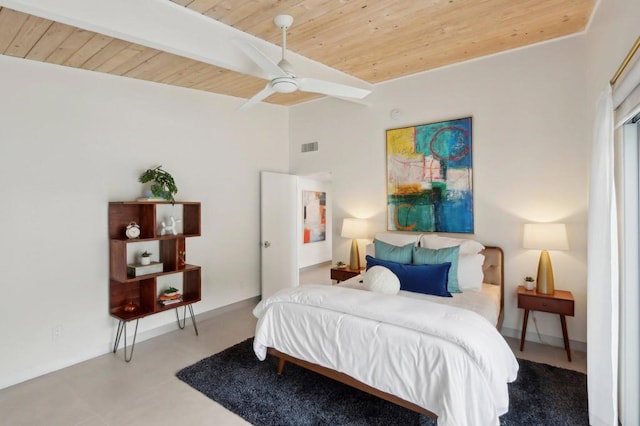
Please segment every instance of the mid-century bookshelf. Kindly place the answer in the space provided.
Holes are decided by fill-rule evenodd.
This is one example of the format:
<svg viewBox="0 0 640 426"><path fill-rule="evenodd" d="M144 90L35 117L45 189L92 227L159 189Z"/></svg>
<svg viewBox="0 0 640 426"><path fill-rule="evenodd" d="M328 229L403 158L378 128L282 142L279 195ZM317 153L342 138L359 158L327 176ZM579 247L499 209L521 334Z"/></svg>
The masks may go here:
<svg viewBox="0 0 640 426"><path fill-rule="evenodd" d="M109 203L108 223L110 247L110 256L109 312L119 323L113 351L117 351L120 339L124 335L125 360L129 362L133 354L139 319L175 308L179 328L184 328L187 307L196 333L198 334L192 304L201 300L201 266L186 264L186 238L201 236L201 206L199 202L126 201ZM162 272L136 276L128 275L127 265L135 262L137 246L153 246L157 260L163 264ZM181 281L182 301L164 306L159 299L163 292L160 283L166 276ZM174 211L178 218L179 226L177 236L169 232L162 236L162 221L166 223ZM126 227L134 221L140 228L140 237L130 240L125 234ZM136 320L133 341L127 356L127 323ZM183 307L183 317L181 322L178 313L179 307Z"/></svg>

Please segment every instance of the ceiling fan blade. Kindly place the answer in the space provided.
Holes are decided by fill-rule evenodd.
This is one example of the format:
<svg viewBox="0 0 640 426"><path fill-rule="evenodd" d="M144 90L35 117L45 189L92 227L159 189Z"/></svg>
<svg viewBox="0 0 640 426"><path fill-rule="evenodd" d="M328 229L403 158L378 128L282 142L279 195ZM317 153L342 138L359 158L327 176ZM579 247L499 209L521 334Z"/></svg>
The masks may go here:
<svg viewBox="0 0 640 426"><path fill-rule="evenodd" d="M232 39L233 42L255 63L266 73L269 79L273 79L279 77L288 77L289 75L284 71L274 62L251 44L241 39Z"/></svg>
<svg viewBox="0 0 640 426"><path fill-rule="evenodd" d="M312 78L296 78L299 90L307 92L310 92L322 94L338 97L361 99L365 97L371 93L371 91L341 84Z"/></svg>
<svg viewBox="0 0 640 426"><path fill-rule="evenodd" d="M244 111L250 108L250 107L266 98L275 92L271 85L271 82L268 82L264 88L259 92L251 98L239 108L240 111Z"/></svg>

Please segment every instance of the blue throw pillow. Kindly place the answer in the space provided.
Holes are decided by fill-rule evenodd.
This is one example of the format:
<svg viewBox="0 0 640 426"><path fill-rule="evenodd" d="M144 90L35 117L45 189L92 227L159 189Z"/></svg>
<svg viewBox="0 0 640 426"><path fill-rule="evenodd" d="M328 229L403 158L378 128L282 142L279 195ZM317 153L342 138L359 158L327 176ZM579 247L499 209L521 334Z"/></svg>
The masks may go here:
<svg viewBox="0 0 640 426"><path fill-rule="evenodd" d="M397 246L377 240L374 240L375 252L375 258L404 264L412 264L412 255L415 244L411 243L403 246Z"/></svg>
<svg viewBox="0 0 640 426"><path fill-rule="evenodd" d="M383 260L366 255L367 269L377 265L386 267L394 273L400 279L401 290L433 295L444 297L453 297L447 288L448 275L451 263L420 265L403 264L395 262Z"/></svg>
<svg viewBox="0 0 640 426"><path fill-rule="evenodd" d="M451 267L449 271L448 280L448 290L453 293L461 293L458 282L458 263L460 246L454 246L452 247L437 249L433 249L418 247L414 247L413 252L413 264L415 265L434 264L451 263Z"/></svg>

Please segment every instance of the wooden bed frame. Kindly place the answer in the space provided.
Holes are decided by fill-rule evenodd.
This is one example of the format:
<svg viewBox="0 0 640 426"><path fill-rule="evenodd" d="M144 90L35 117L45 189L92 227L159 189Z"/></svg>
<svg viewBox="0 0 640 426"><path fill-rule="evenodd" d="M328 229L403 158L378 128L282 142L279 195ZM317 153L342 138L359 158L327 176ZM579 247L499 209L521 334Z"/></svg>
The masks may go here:
<svg viewBox="0 0 640 426"><path fill-rule="evenodd" d="M413 403L365 384L343 373L306 361L296 358L273 348L268 348L267 353L279 358L277 372L278 376L283 374L286 361L307 369L385 400L408 409L432 418L437 418L437 415L430 411ZM481 253L485 255L485 260L483 266L484 282L490 284L499 285L501 290L500 299L500 309L496 327L499 331L502 325L504 314L504 264L503 260L504 256L502 249L498 247L488 246Z"/></svg>

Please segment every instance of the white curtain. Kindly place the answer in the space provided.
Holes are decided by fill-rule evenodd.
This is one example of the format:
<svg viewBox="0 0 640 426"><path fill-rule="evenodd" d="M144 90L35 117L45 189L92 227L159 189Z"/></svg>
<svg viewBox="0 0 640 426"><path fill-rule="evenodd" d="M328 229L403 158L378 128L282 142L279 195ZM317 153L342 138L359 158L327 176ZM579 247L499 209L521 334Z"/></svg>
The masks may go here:
<svg viewBox="0 0 640 426"><path fill-rule="evenodd" d="M622 156L616 164L620 167L619 180L622 197L619 201L620 210L623 214L619 236L621 240L620 267L620 314L619 325L620 329L619 386L618 405L620 422L625 425L640 425L640 408L637 403L640 391L640 326L639 322L640 300L638 286L638 248L640 248L638 230L638 151L638 134L639 124L631 124L630 119L640 113L640 37L634 46L635 51L626 68L612 88L614 115L614 129L616 137L616 147Z"/></svg>
<svg viewBox="0 0 640 426"><path fill-rule="evenodd" d="M594 426L604 425L611 426L618 424L618 379L618 322L619 308L618 289L619 281L616 201L615 196L614 171L614 113L611 87L607 87L598 103L594 133L590 182L588 224L588 240L587 339L588 343L587 363L588 399L590 424Z"/></svg>

